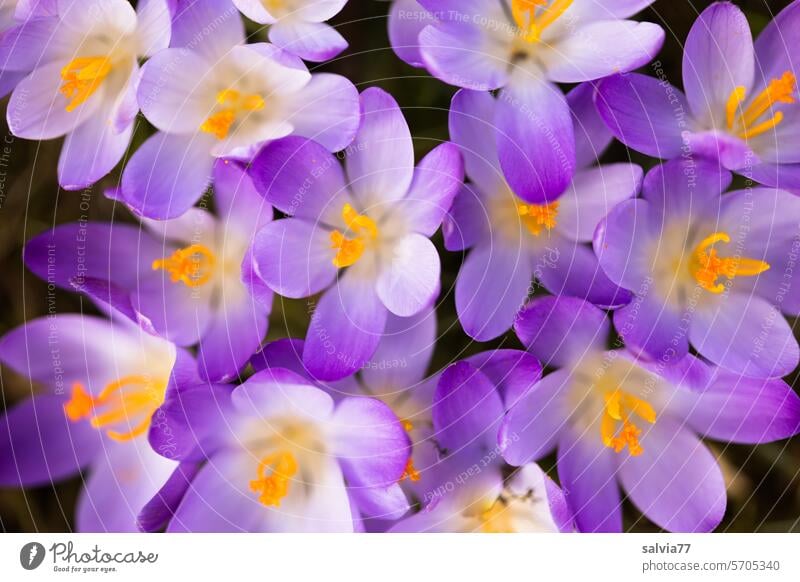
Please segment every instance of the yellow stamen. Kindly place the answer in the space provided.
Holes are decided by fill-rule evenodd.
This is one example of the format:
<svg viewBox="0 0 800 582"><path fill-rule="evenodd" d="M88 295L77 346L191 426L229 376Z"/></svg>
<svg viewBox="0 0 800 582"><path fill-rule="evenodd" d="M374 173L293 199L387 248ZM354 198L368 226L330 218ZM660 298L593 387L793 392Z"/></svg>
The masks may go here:
<svg viewBox="0 0 800 582"><path fill-rule="evenodd" d="M651 424L656 422L656 412L650 404L643 400L637 398L620 389L605 392L605 407L601 421L601 437L604 445L619 453L627 446L632 456L639 456L644 452L639 440L642 431L631 419L634 415ZM623 423L621 430L617 431L617 426L619 422Z"/></svg>
<svg viewBox="0 0 800 582"><path fill-rule="evenodd" d="M365 215L358 214L348 202L343 208L342 217L349 231L356 235L352 238L347 237L339 230L332 231L330 236L333 249L338 251L332 262L338 268L350 266L357 262L362 256L368 242L376 239L378 235L378 229L376 224L372 219Z"/></svg>
<svg viewBox="0 0 800 582"><path fill-rule="evenodd" d="M772 79L764 90L752 100L750 104L741 112L741 106L746 96L746 89L741 86L734 88L729 97L726 106L726 121L728 129L742 139L748 139L761 134L777 126L782 122L784 115L781 111L775 112L773 116L762 121L758 121L778 103L791 104L796 102L794 95L797 88L796 77L791 71L787 71L779 78Z"/></svg>
<svg viewBox="0 0 800 582"><path fill-rule="evenodd" d="M142 375L128 375L108 384L97 397L92 397L78 381L73 384L71 398L64 406L66 417L74 423L87 418L91 426L98 430L106 428L106 433L109 438L121 442L130 440L146 432L150 426L152 414L162 404L166 388L166 383L156 383ZM128 421L134 418L142 418L132 429L121 433L107 426Z"/></svg>
<svg viewBox="0 0 800 582"><path fill-rule="evenodd" d="M511 5L512 16L522 35L523 40L530 43L535 43L540 41L543 31L554 23L572 4L573 0L554 0L548 5L549 0L512 0Z"/></svg>
<svg viewBox="0 0 800 582"><path fill-rule="evenodd" d="M517 209L518 213L529 232L535 236L539 236L543 229L550 230L556 226L557 222L556 220L558 212L559 202L558 201L545 205L518 204Z"/></svg>
<svg viewBox="0 0 800 582"><path fill-rule="evenodd" d="M258 94L243 94L233 89L225 89L217 94L216 101L223 108L208 117L200 127L201 131L212 134L219 140L225 139L228 135L233 124L239 115L259 111L265 107L265 100Z"/></svg>
<svg viewBox="0 0 800 582"><path fill-rule="evenodd" d="M511 512L506 504L497 499L487 510L480 513L479 518L481 523L480 530L483 533L515 533L510 523Z"/></svg>
<svg viewBox="0 0 800 582"><path fill-rule="evenodd" d="M168 272L172 282L181 282L190 288L198 287L208 282L213 277L216 258L213 252L203 245L199 244L194 244L177 250L169 256L161 259L154 260L152 264L152 270L162 269Z"/></svg>
<svg viewBox="0 0 800 582"><path fill-rule="evenodd" d="M250 481L250 489L254 492L260 494L259 501L266 506L279 507L283 498L288 494L290 481L297 471L298 467L295 457L289 451L282 451L266 456L260 461L257 471L257 479ZM266 475L269 468L270 473Z"/></svg>
<svg viewBox="0 0 800 582"><path fill-rule="evenodd" d="M61 71L61 77L64 82L60 89L60 93L70 100L66 107L66 111L71 112L86 101L98 88L111 71L112 67L110 59L106 57L82 57L71 60Z"/></svg>
<svg viewBox="0 0 800 582"><path fill-rule="evenodd" d="M404 481L402 480L408 479L412 482L418 482L421 478L418 470L414 466L413 461L411 457L409 457L404 472L401 477L399 481Z"/></svg>
<svg viewBox="0 0 800 582"><path fill-rule="evenodd" d="M719 257L716 249L712 246L719 242L730 243L730 236L724 232L717 232L707 237L697 245L690 261L690 270L697 283L704 289L716 294L722 293L725 289L725 284L716 282L723 276L730 280L738 276L755 276L769 269L771 265L764 261L747 258L735 257Z"/></svg>
<svg viewBox="0 0 800 582"><path fill-rule="evenodd" d="M407 433L411 432L413 430L414 426L412 422L406 419L401 420L401 422L404 429Z"/></svg>

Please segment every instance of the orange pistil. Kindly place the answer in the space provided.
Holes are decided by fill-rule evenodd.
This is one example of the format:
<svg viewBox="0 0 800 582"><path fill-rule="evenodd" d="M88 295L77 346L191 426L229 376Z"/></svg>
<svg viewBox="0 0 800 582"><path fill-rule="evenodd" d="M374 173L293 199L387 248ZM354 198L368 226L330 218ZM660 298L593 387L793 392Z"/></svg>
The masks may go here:
<svg viewBox="0 0 800 582"><path fill-rule="evenodd" d="M213 276L216 259L214 253L205 246L200 244L193 244L177 250L167 257L153 261L152 266L153 270L163 269L169 273L172 282L181 282L190 288L198 287L208 282Z"/></svg>
<svg viewBox="0 0 800 582"><path fill-rule="evenodd" d="M257 479L250 481L250 489L254 492L259 493L259 501L266 506L279 507L283 498L288 494L290 481L297 472L298 464L293 454L287 451L282 451L265 456L260 462L257 469ZM271 471L267 475L267 470Z"/></svg>
<svg viewBox="0 0 800 582"><path fill-rule="evenodd" d="M717 232L707 237L695 248L690 263L690 270L700 287L713 293L720 294L725 290L725 285L717 280L723 276L730 280L738 276L755 276L769 269L769 263L760 260L738 257L720 257L713 246L718 242L729 243L730 239L729 234L722 232Z"/></svg>
<svg viewBox="0 0 800 582"><path fill-rule="evenodd" d="M349 232L353 233L355 236L351 238L346 237L344 233L338 230L331 232L331 248L336 249L337 253L332 261L337 268L341 268L353 265L361 258L368 242L376 239L378 235L378 229L376 223L366 215L358 214L350 204L346 202L342 211L342 217Z"/></svg>
<svg viewBox="0 0 800 582"><path fill-rule="evenodd" d="M200 127L201 131L212 134L220 141L228 137L231 128L239 115L246 114L262 110L265 106L265 100L258 94L242 94L238 91L231 89L227 89L218 93L216 100L221 107L219 111L209 116Z"/></svg>
<svg viewBox="0 0 800 582"><path fill-rule="evenodd" d="M641 430L631 419L634 415L651 424L656 423L656 412L650 404L643 400L637 398L620 389L616 389L605 393L605 406L601 423L601 437L604 445L619 453L627 446L632 456L640 456L644 450L639 441ZM622 428L618 432L617 427L618 422L622 422Z"/></svg>
<svg viewBox="0 0 800 582"><path fill-rule="evenodd" d="M558 213L559 202L557 201L552 203L544 205L526 204L517 204L517 211L528 231L535 236L540 236L544 229L549 231L556 226L557 222L556 220Z"/></svg>
<svg viewBox="0 0 800 582"><path fill-rule="evenodd" d="M761 134L777 126L783 121L784 115L782 111L776 111L771 117L764 119L765 114L773 109L773 106L779 103L792 104L796 102L794 94L797 89L796 76L790 71L786 71L782 76L771 80L763 91L753 99L749 105L742 111L742 104L746 98L746 87L738 86L732 90L726 105L726 122L728 130L742 139L748 139Z"/></svg>
<svg viewBox="0 0 800 582"><path fill-rule="evenodd" d="M61 71L61 77L64 82L59 92L71 101L65 107L66 111L71 112L86 101L100 86L112 69L110 60L106 57L82 57L71 60Z"/></svg>
<svg viewBox="0 0 800 582"><path fill-rule="evenodd" d="M511 0L511 7L512 16L521 33L522 39L529 43L535 43L540 41L543 31L554 23L571 5L574 0L554 0L548 6L548 0Z"/></svg>

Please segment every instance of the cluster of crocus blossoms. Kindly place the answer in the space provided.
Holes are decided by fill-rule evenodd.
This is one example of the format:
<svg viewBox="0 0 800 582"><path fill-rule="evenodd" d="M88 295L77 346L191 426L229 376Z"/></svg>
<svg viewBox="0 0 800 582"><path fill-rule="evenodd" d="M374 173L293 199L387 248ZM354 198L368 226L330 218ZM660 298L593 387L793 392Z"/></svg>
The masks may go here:
<svg viewBox="0 0 800 582"><path fill-rule="evenodd" d="M0 365L30 379L31 397L7 407L0 421L0 487L38 486L85 474L74 522L80 531L295 532L620 532L625 499L664 531L712 532L726 517L726 478L706 440L756 445L800 434L800 398L784 379L798 367L800 348L787 318L800 316L800 101L795 36L800 27L800 0L782 11L754 42L743 13L733 3L716 2L699 16L684 44L683 91L634 70L655 58L665 37L661 26L631 19L653 0L395 0L388 13L388 35L399 58L456 88L447 119L451 139L415 156L413 132L393 95L305 65L329 60L347 49L347 41L328 22L347 0L138 0L135 10L127 0L5 0L0 10L0 88L11 95L7 111L10 131L23 139L65 138L57 175L63 189L85 189L118 168L119 181L104 192L129 216L126 221L61 223L26 240L24 265L49 284L84 295L101 315L61 314L32 319L0 338ZM471 354L434 369L439 301L453 292L458 321L447 323L477 343ZM309 316L306 337L268 337L268 321L283 299L305 300ZM648 171L633 163L600 163L612 140L657 159ZM444 253L461 255L453 290L442 289ZM139 113L156 129L136 148L130 146ZM259 42L247 42L242 15L259 25ZM536 463L554 453L556 467L548 474ZM503 350L479 346L508 333Z"/></svg>

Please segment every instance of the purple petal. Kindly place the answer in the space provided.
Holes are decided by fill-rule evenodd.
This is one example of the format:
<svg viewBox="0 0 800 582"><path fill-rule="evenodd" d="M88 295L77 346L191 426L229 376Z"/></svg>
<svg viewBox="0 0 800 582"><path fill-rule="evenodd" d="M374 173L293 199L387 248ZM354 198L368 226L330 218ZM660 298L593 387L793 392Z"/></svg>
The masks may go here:
<svg viewBox="0 0 800 582"><path fill-rule="evenodd" d="M527 251L519 246L509 245L504 240L482 239L470 252L460 269L456 283L456 307L461 324L468 335L479 341L487 341L504 333L512 324L515 316L523 304L528 294L532 277L532 270L529 265L530 259Z"/></svg>
<svg viewBox="0 0 800 582"><path fill-rule="evenodd" d="M701 159L705 159L715 162L719 162L725 169L747 171L747 167L752 165L758 158L746 142L741 139L726 132L716 131L699 131L694 133L688 133L684 135L686 151ZM751 140L751 144L763 154L763 148L757 148L756 140ZM773 134L770 139L775 139Z"/></svg>
<svg viewBox="0 0 800 582"><path fill-rule="evenodd" d="M331 446L333 454L338 457L349 485L358 488L388 487L398 481L403 474L410 452L409 440L397 417L388 406L374 398L344 398L337 407L332 420Z"/></svg>
<svg viewBox="0 0 800 582"><path fill-rule="evenodd" d="M331 26L322 22L307 22L294 19L280 20L269 28L269 41L282 49L297 55L305 60L316 62L321 62L334 58L347 48L348 44L344 37Z"/></svg>
<svg viewBox="0 0 800 582"><path fill-rule="evenodd" d="M511 465L520 466L549 454L555 447L570 416L569 404L564 397L572 382L570 370L558 370L547 375L533 386L509 411L500 429L499 440L503 449L503 457Z"/></svg>
<svg viewBox="0 0 800 582"><path fill-rule="evenodd" d="M348 492L354 505L357 509L360 516L382 520L397 520L407 513L410 508L409 502L400 484L395 483L387 487L376 487L372 488L358 487L349 487Z"/></svg>
<svg viewBox="0 0 800 582"><path fill-rule="evenodd" d="M596 164L599 158L612 141L613 137L606 124L600 116L594 103L595 99L596 86L592 83L584 83L571 90L566 96L573 118L577 168L583 168Z"/></svg>
<svg viewBox="0 0 800 582"><path fill-rule="evenodd" d="M798 57L797 50L799 37L798 32L800 24L800 6L792 2L770 21L758 37L755 44L755 48L757 63L756 71L758 76L765 80L781 77L785 71L797 70Z"/></svg>
<svg viewBox="0 0 800 582"><path fill-rule="evenodd" d="M747 294L733 292L725 295L715 296L713 301L699 306L693 315L692 324L689 330L689 340L701 355L723 367L746 376L761 378L775 378L788 375L796 368L800 359L800 348L789 325L777 309L760 297Z"/></svg>
<svg viewBox="0 0 800 582"><path fill-rule="evenodd" d="M0 420L0 485L8 487L23 487L45 485L74 475L84 468L101 452L103 444L102 433L90 426L88 422L70 422L64 411L65 398L39 394L8 409Z"/></svg>
<svg viewBox="0 0 800 582"><path fill-rule="evenodd" d="M347 173L353 193L364 204L397 200L405 196L412 181L414 170L414 159L413 144L408 126L398 104L391 95L378 88L369 88L361 94L361 125L346 160Z"/></svg>
<svg viewBox="0 0 800 582"><path fill-rule="evenodd" d="M176 4L172 25L171 47L188 47L200 53L211 62L215 62L235 45L242 44L245 40L244 26L238 11L229 0L174 0Z"/></svg>
<svg viewBox="0 0 800 582"><path fill-rule="evenodd" d="M800 432L800 399L787 383L779 379L766 380L745 378L722 369L715 369L711 382L700 391L679 391L670 404L670 408L675 407L693 429L707 437L727 442L757 444L788 438Z"/></svg>
<svg viewBox="0 0 800 582"><path fill-rule="evenodd" d="M600 115L616 138L629 147L644 154L665 159L680 156L683 145L682 134L690 129L685 119L689 108L684 95L678 89L664 81L636 73L608 77L600 82L595 99Z"/></svg>
<svg viewBox="0 0 800 582"><path fill-rule="evenodd" d="M432 307L423 310L415 316L404 318L392 315L388 317L385 330L376 351L361 371L361 377L364 384L369 387L373 386L401 389L412 387L421 382L430 363L436 340L436 318L435 311Z"/></svg>
<svg viewBox="0 0 800 582"><path fill-rule="evenodd" d="M438 229L462 185L464 177L463 161L458 147L448 142L438 146L425 156L415 169L413 178L409 191L403 201L402 212L406 213L406 219L414 231L431 237Z"/></svg>
<svg viewBox="0 0 800 582"><path fill-rule="evenodd" d="M663 363L679 361L689 352L689 340L686 333L683 313L679 311L657 296L655 292L646 288L645 293L634 298L630 304L616 311L613 316L615 328L630 349L635 352L642 352L651 358Z"/></svg>
<svg viewBox="0 0 800 582"><path fill-rule="evenodd" d="M387 265L383 265L377 279L375 289L383 305L392 313L401 317L409 317L418 313L433 302L440 289L439 282L441 267L439 256L435 247L429 239L419 233L411 233L406 235L395 244L392 250L391 262Z"/></svg>
<svg viewBox="0 0 800 582"><path fill-rule="evenodd" d="M754 165L750 169L750 177L755 181L766 186L771 186L796 191L800 191L800 164L774 164L763 163Z"/></svg>
<svg viewBox="0 0 800 582"><path fill-rule="evenodd" d="M302 355L304 347L304 341L297 339L286 338L267 343L268 344L251 358L251 363L256 372L269 368L285 368L313 383L315 382L305 367L302 361Z"/></svg>
<svg viewBox="0 0 800 582"><path fill-rule="evenodd" d="M164 220L177 217L187 211L202 195L210 181L214 160L210 154L212 136L156 134L143 143L128 162L122 176L122 185L118 198L131 207L134 212L149 218Z"/></svg>
<svg viewBox="0 0 800 582"><path fill-rule="evenodd" d="M442 224L445 248L450 251L457 251L464 250L473 246L480 241L489 239L490 228L488 210L484 205L484 201L472 185L463 185L454 199L451 207Z"/></svg>
<svg viewBox="0 0 800 582"><path fill-rule="evenodd" d="M576 167L573 124L569 108L561 91L553 84L537 79L528 77L522 72L517 72L509 84L500 94L495 118L498 155L506 180L514 192L524 200L534 203L552 202L561 195L571 181Z"/></svg>
<svg viewBox="0 0 800 582"><path fill-rule="evenodd" d="M535 259L534 276L553 294L563 294L582 298L604 308L614 308L629 303L631 296L630 292L615 285L601 267L593 250L587 246L573 242L557 234L547 241L545 249L539 252Z"/></svg>
<svg viewBox="0 0 800 582"><path fill-rule="evenodd" d="M217 160L214 166L213 176L215 201L220 222L225 230L229 229L235 231L238 236L251 238L259 228L270 222L273 216L272 208L256 190L250 175L241 165L233 161L225 160Z"/></svg>
<svg viewBox="0 0 800 582"><path fill-rule="evenodd" d="M337 268L333 263L335 253L331 244L330 231L303 219L289 218L273 222L267 225L256 234L252 248L254 269L257 275L275 292L287 297L300 298L315 294L327 288L334 281L337 274Z"/></svg>
<svg viewBox="0 0 800 582"><path fill-rule="evenodd" d="M161 530L172 518L184 495L200 468L201 464L193 462L184 462L179 465L156 495L142 508L136 520L139 530L145 532L155 532Z"/></svg>
<svg viewBox="0 0 800 582"><path fill-rule="evenodd" d="M420 51L419 35L422 30L426 26L435 22L435 18L426 10L420 7L416 0L396 0L391 4L388 20L388 34L392 48L398 57L410 65L416 67L425 66Z"/></svg>
<svg viewBox="0 0 800 582"><path fill-rule="evenodd" d="M684 89L692 112L696 118L716 122L717 127L724 127L724 117L725 107L732 92L737 87L742 86L749 92L753 82L754 72L754 50L749 25L743 12L736 6L730 3L718 2L703 11L693 25L686 40L682 65Z"/></svg>
<svg viewBox="0 0 800 582"><path fill-rule="evenodd" d="M622 532L622 504L615 476L617 462L612 451L604 447L598 434L591 432L582 432L574 427L564 431L558 443L558 475L569 505L574 515L577 528L582 532Z"/></svg>
<svg viewBox="0 0 800 582"><path fill-rule="evenodd" d="M726 501L726 491L722 473L715 458L693 433L681 428L670 419L662 417L643 434L640 440L644 451L640 456L633 457L625 453L619 469L620 480L630 499L651 520L664 529L674 532L710 532L719 524L725 513Z"/></svg>
<svg viewBox="0 0 800 582"><path fill-rule="evenodd" d="M513 349L498 349L486 351L469 357L464 360L484 374L492 381L500 394L506 409L508 409L536 383L541 379L542 367L537 359L525 351Z"/></svg>
<svg viewBox="0 0 800 582"><path fill-rule="evenodd" d="M384 330L388 313L375 292L374 283L349 270L338 280L338 284L325 293L314 311L306 338L303 360L311 373L317 378L328 381L344 378L362 367L374 354Z"/></svg>
<svg viewBox="0 0 800 582"><path fill-rule="evenodd" d="M665 32L658 24L625 20L605 20L587 23L570 32L554 43L554 50L548 52L544 60L548 76L551 80L561 83L574 83L599 79L615 73L632 71L651 61L659 51L664 41Z"/></svg>
<svg viewBox="0 0 800 582"><path fill-rule="evenodd" d="M504 409L500 396L495 386L487 376L466 362L462 361L448 367L441 376L434 397L432 414L437 441L452 453L467 448L478 446L490 449L496 445L499 427L503 417Z"/></svg>
<svg viewBox="0 0 800 582"><path fill-rule="evenodd" d="M304 89L293 97L291 115L288 120L294 128L294 133L318 142L331 152L343 150L351 144L359 127L359 98L357 89L348 79L342 76L326 73L314 73Z"/></svg>
<svg viewBox="0 0 800 582"><path fill-rule="evenodd" d="M532 354L547 366L564 367L575 363L589 351L602 351L605 347L609 336L610 328L609 321L604 312L590 303L577 298L566 296L554 297L548 296L535 299L526 305L517 318L514 325L515 331L520 340Z"/></svg>
<svg viewBox="0 0 800 582"><path fill-rule="evenodd" d="M92 466L90 475L78 501L76 511L76 524L78 532L138 532L137 517L148 502L166 483L178 464L159 455L151 450L146 440L140 438L126 443L112 443Z"/></svg>

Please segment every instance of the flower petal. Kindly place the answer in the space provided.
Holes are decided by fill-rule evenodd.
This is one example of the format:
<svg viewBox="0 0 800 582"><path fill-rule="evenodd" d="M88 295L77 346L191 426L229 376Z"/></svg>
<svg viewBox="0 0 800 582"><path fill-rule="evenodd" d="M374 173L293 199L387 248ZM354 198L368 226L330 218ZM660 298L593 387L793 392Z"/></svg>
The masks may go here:
<svg viewBox="0 0 800 582"><path fill-rule="evenodd" d="M297 55L307 61L320 62L334 58L348 47L348 43L336 29L329 25L322 22L306 22L295 19L286 19L277 21L269 30L269 40L282 49Z"/></svg>
<svg viewBox="0 0 800 582"><path fill-rule="evenodd" d="M375 289L382 303L393 314L403 317L408 317L417 314L434 300L439 290L439 281L441 266L439 256L433 243L426 237L418 233L412 233L405 236L393 246L388 265L383 265L377 279Z"/></svg>

